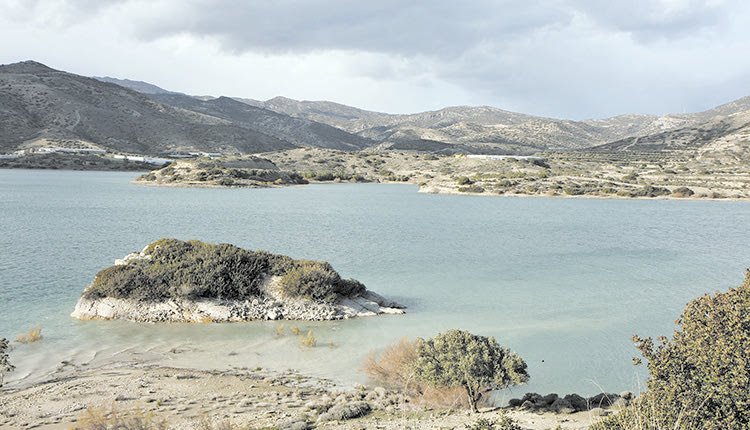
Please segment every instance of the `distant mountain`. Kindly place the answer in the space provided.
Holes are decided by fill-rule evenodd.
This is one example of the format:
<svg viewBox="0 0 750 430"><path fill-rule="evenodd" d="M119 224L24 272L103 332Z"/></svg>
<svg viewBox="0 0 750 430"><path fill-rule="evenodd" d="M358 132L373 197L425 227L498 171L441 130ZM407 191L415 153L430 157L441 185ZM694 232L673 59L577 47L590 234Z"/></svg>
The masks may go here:
<svg viewBox="0 0 750 430"><path fill-rule="evenodd" d="M356 135L334 127L307 119L293 117L266 109L249 105L227 97L221 97L213 99L202 99L175 93L151 94L148 96L162 103L222 119L241 126L260 131L266 134L292 143L298 146L311 146L343 150L357 150L376 145L375 141Z"/></svg>
<svg viewBox="0 0 750 430"><path fill-rule="evenodd" d="M89 78L56 70L32 61L0 66L0 153L35 146L62 146L89 147L144 154L162 154L177 151L196 151L234 153L253 153L309 146L348 150L358 150L370 147L443 153L530 153L552 149L649 150L730 146L737 142L746 145L750 120L750 96L699 113L662 115L626 114L610 118L575 121L538 117L485 106L473 107L461 106L407 115L396 115L369 111L327 101L301 101L280 97L264 101L223 97L195 97L169 91L149 83L115 78Z"/></svg>
<svg viewBox="0 0 750 430"><path fill-rule="evenodd" d="M730 150L734 148L743 151L750 148L750 109L743 112L737 112L727 116L719 114L712 117L705 112L691 115L687 125L661 132L626 138L595 147L596 150L615 151L653 151L684 150L719 151L725 149ZM711 110L715 112L730 112L733 106L743 110L746 106L741 102L748 97ZM695 119L710 117L710 119L699 121Z"/></svg>
<svg viewBox="0 0 750 430"><path fill-rule="evenodd" d="M121 79L109 77L94 77L92 78L101 81L115 84L146 94L159 94L172 93L172 92L152 84L146 82L127 79Z"/></svg>
<svg viewBox="0 0 750 430"><path fill-rule="evenodd" d="M232 153L253 153L295 148L304 145L320 146L341 149L359 149L376 143L369 140L326 125L253 107L225 98L203 101L177 93L172 93L146 83L118 80L117 84L63 72L32 61L0 66L0 153L29 147L50 146L87 147L142 154L160 154L177 151L198 151ZM140 89L136 91L119 84L125 84ZM148 95L138 91L149 91Z"/></svg>
<svg viewBox="0 0 750 430"><path fill-rule="evenodd" d="M688 114L671 114L660 116L641 114L625 114L610 118L575 121L539 117L511 112L487 106L473 107L449 107L441 110L405 115L394 115L367 111L327 101L300 101L279 97L264 101L237 99L242 102L298 117L312 119L376 140L393 149L402 149L434 151L439 146L439 152L533 152L548 149L584 149L632 137L656 134L685 127L691 127L719 115L727 115L750 110L750 96L703 112Z"/></svg>

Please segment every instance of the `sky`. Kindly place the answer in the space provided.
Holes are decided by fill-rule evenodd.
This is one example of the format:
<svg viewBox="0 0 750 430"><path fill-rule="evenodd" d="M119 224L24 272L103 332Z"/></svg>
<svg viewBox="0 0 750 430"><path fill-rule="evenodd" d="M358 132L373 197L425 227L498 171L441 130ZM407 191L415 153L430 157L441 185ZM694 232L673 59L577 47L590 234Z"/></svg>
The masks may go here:
<svg viewBox="0 0 750 430"><path fill-rule="evenodd" d="M166 89L194 95L229 96L265 100L279 95L299 100L328 100L379 112L412 113L462 105L486 105L517 112L563 119L603 118L626 113L664 114L702 111L750 94L750 1L744 0L423 0L306 0L0 0L0 64L33 59L56 69L87 76L108 76L149 82Z"/></svg>

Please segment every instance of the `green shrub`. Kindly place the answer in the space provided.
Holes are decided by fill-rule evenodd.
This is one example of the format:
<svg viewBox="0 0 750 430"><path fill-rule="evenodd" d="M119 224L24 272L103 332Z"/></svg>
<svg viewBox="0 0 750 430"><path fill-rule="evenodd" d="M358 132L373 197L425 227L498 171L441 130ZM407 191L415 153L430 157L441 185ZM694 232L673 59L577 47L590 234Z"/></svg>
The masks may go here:
<svg viewBox="0 0 750 430"><path fill-rule="evenodd" d="M339 296L350 296L360 294L365 291L365 287L357 281L352 279L348 280L341 279L338 273L327 262L309 261L293 262L290 269L281 277L280 287L283 294L289 297L300 297L318 301L332 303L336 301Z"/></svg>
<svg viewBox="0 0 750 430"><path fill-rule="evenodd" d="M459 192L476 193L483 193L486 191L483 187L476 185L472 185L464 187L459 187L458 190Z"/></svg>
<svg viewBox="0 0 750 430"><path fill-rule="evenodd" d="M472 180L465 176L461 176L463 177L459 177L457 180L458 185L470 185L474 183Z"/></svg>
<svg viewBox="0 0 750 430"><path fill-rule="evenodd" d="M230 186L234 184L235 183L233 179L228 177L222 177L217 180L216 179L216 184L223 186Z"/></svg>
<svg viewBox="0 0 750 430"><path fill-rule="evenodd" d="M687 187L683 186L677 188L672 191L673 196L676 197L689 197L694 195L695 194L693 190Z"/></svg>

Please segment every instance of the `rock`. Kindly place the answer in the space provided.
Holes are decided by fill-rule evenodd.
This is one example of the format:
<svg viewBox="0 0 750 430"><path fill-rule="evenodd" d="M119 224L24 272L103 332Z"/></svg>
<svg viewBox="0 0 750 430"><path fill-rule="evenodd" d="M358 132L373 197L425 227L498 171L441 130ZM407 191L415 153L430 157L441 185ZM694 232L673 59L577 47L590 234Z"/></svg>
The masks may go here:
<svg viewBox="0 0 750 430"><path fill-rule="evenodd" d="M619 398L619 394L609 393L600 393L588 399L589 407L606 407L610 406Z"/></svg>
<svg viewBox="0 0 750 430"><path fill-rule="evenodd" d="M621 396L620 397L629 402L635 398L635 393L632 391L624 391L619 394Z"/></svg>
<svg viewBox="0 0 750 430"><path fill-rule="evenodd" d="M573 408L577 411L584 411L588 410L588 404L586 399L581 396L577 394L568 394L563 399L569 402Z"/></svg>
<svg viewBox="0 0 750 430"><path fill-rule="evenodd" d="M550 393L542 398L545 404L548 405L552 405L555 401L559 399L559 398L558 394L554 393Z"/></svg>
<svg viewBox="0 0 750 430"><path fill-rule="evenodd" d="M326 413L321 415L318 419L319 422L338 420L345 420L363 416L368 414L371 410L369 403L362 401L357 401L346 404L333 406Z"/></svg>
<svg viewBox="0 0 750 430"><path fill-rule="evenodd" d="M576 412L575 408L573 406L569 401L562 398L558 398L550 405L550 409L556 413L566 414L570 414Z"/></svg>
<svg viewBox="0 0 750 430"><path fill-rule="evenodd" d="M276 425L275 428L282 430L307 430L311 428L306 421L305 417L295 417L285 421L284 421Z"/></svg>
<svg viewBox="0 0 750 430"><path fill-rule="evenodd" d="M521 399L515 398L509 400L508 405L510 407L519 407L523 403Z"/></svg>
<svg viewBox="0 0 750 430"><path fill-rule="evenodd" d="M537 409L536 408L536 404L528 400L525 401L523 401L520 406L522 409L531 410Z"/></svg>

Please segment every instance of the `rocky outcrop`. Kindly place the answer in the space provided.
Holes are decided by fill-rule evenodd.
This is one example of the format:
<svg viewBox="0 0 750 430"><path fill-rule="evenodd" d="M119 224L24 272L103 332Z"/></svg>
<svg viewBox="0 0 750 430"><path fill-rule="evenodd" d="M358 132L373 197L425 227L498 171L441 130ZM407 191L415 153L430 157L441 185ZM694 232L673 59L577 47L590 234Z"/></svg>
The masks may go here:
<svg viewBox="0 0 750 430"><path fill-rule="evenodd" d="M267 276L262 287L263 295L249 300L191 299L172 299L161 301L143 301L110 297L88 298L85 290L79 299L71 316L82 320L99 319L120 319L143 322L233 322L257 320L305 320L312 321L345 319L386 314L403 314L405 307L370 291L350 297L341 297L334 303L318 302L303 298L291 298L283 296L279 291L280 276ZM115 265L126 265L139 260L152 260L145 247L140 253L135 252L115 261Z"/></svg>
<svg viewBox="0 0 750 430"><path fill-rule="evenodd" d="M333 320L387 314L404 314L403 306L388 301L374 293L368 292L363 295L343 299L339 302L332 304L315 302L304 299L287 299L281 300L271 297L259 298L243 301L227 301L211 299L187 300L169 300L161 302L145 302L107 297L95 299L80 298L71 316L80 319L121 319L144 322L223 322L263 320Z"/></svg>

